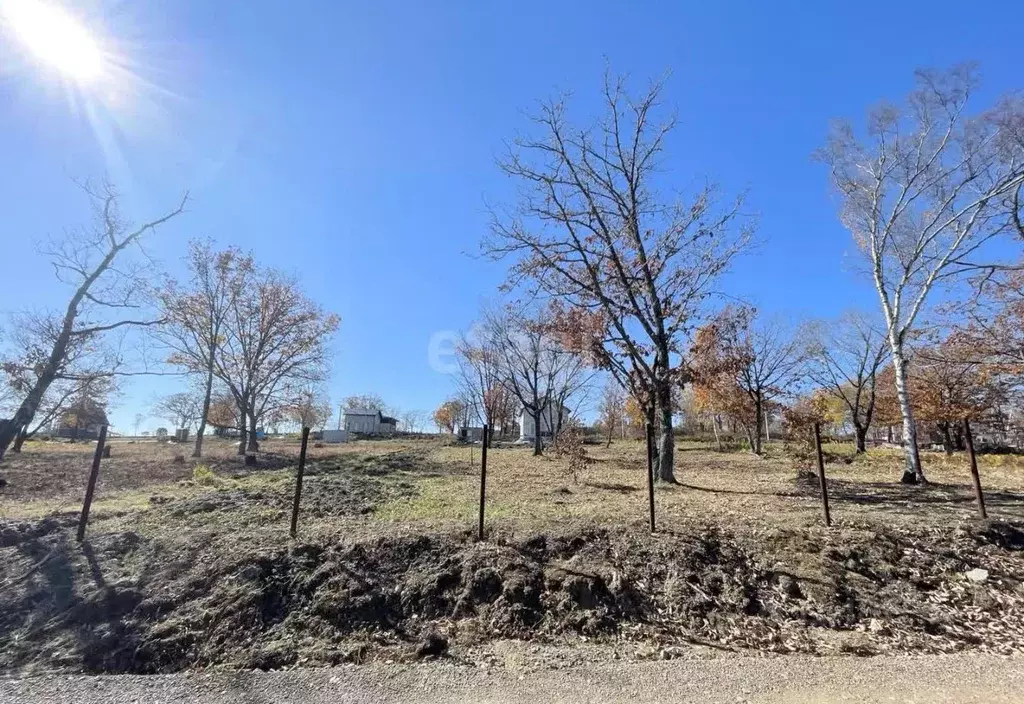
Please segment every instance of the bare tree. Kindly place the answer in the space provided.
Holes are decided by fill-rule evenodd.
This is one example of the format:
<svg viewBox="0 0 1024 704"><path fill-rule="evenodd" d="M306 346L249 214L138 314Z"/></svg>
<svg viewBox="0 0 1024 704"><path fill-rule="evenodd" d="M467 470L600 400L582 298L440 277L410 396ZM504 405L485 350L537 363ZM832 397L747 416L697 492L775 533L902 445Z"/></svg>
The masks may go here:
<svg viewBox="0 0 1024 704"><path fill-rule="evenodd" d="M612 380L605 385L600 408L600 420L607 434L607 446L610 446L617 427L624 433L626 396L622 387Z"/></svg>
<svg viewBox="0 0 1024 704"><path fill-rule="evenodd" d="M256 437L259 422L280 412L301 388L323 381L327 372L327 342L338 326L338 316L326 313L303 294L296 282L271 269L255 269L245 294L234 298L225 321L224 342L215 360L215 374L235 400L240 412L243 438L240 448L253 452L258 449Z"/></svg>
<svg viewBox="0 0 1024 704"><path fill-rule="evenodd" d="M114 379L105 375L91 375L73 378L58 378L50 386L44 396L31 423L21 428L8 451L19 453L25 441L31 439L40 432L56 425L77 399L88 396L94 398L102 399L105 405L106 401L115 391L117 387Z"/></svg>
<svg viewBox="0 0 1024 704"><path fill-rule="evenodd" d="M464 399L471 416L477 421L488 426L493 430L501 422L507 423L509 401L511 396L504 382L503 369L504 356L497 347L501 339L493 335L475 335L463 334L455 345L455 354L457 366L456 383L460 398Z"/></svg>
<svg viewBox="0 0 1024 704"><path fill-rule="evenodd" d="M841 200L841 219L869 260L871 274L882 308L895 376L896 393L902 417L906 456L903 481L911 484L924 480L908 386L907 340L934 287L955 281L962 274L986 266L978 260L990 240L1014 229L1007 203L1024 182L1024 145L1005 130L1007 125L1020 124L1020 104L1005 100L997 110L973 116L966 113L977 78L969 67L957 67L947 72L918 71L915 88L902 106L886 104L872 110L862 137L849 122L838 122L819 157L830 167L832 182Z"/></svg>
<svg viewBox="0 0 1024 704"><path fill-rule="evenodd" d="M534 455L542 454L542 436L546 420L552 435L556 434L562 422L562 409L565 401L582 386L585 367L578 355L561 347L551 326L551 318L542 312L532 317L524 313L507 309L503 311L491 311L486 314L483 324L489 347L497 353L500 382L507 391L517 399L534 424Z"/></svg>
<svg viewBox="0 0 1024 704"><path fill-rule="evenodd" d="M378 394L368 393L367 394L355 395L350 396L343 399L342 406L345 411L358 411L363 410L378 411L384 414L388 413L389 408Z"/></svg>
<svg viewBox="0 0 1024 704"><path fill-rule="evenodd" d="M186 260L189 272L189 281L184 288L171 280L158 294L165 322L158 331L159 338L170 351L168 361L194 375L201 375L204 390L193 452L193 457L201 457L206 424L209 413L217 358L225 339L225 327L235 301L247 291L248 280L255 266L251 256L242 254L237 248L230 247L222 251L215 251L211 242L197 240L190 242Z"/></svg>
<svg viewBox="0 0 1024 704"><path fill-rule="evenodd" d="M405 432L414 433L418 431L426 417L426 413L421 410L414 409L401 413L403 427Z"/></svg>
<svg viewBox="0 0 1024 704"><path fill-rule="evenodd" d="M889 346L885 334L866 315L853 312L845 315L838 321L816 326L808 351L808 376L831 396L840 400L846 408L855 431L856 453L866 452L866 437L874 415L878 374L883 365L889 360Z"/></svg>
<svg viewBox="0 0 1024 704"><path fill-rule="evenodd" d="M120 212L118 192L109 184L96 189L86 185L82 188L92 202L96 223L88 229L70 232L65 238L52 244L49 253L57 279L73 288L73 294L59 318L53 318L52 344L42 353L34 370L34 380L12 418L0 424L0 459L20 431L31 424L49 387L66 370L69 356L76 347L90 345L108 332L149 326L159 323L159 318L146 316L144 311L148 259L134 260L125 254L128 250L138 247L143 237L182 212L187 201L187 194L174 209L159 218L139 224L133 223Z"/></svg>
<svg viewBox="0 0 1024 704"><path fill-rule="evenodd" d="M333 406L324 390L316 385L311 385L300 389L294 399L289 402L284 409L283 416L301 427L308 427L312 429L323 431L333 412Z"/></svg>
<svg viewBox="0 0 1024 704"><path fill-rule="evenodd" d="M666 139L676 124L673 118L658 122L655 115L662 86L657 82L636 99L627 94L622 80L605 79L605 117L592 127L576 129L567 122L564 100L545 103L533 120L543 135L517 140L500 167L522 185L517 210L494 218L491 237L484 242L484 250L494 258L514 257L507 286L527 285L528 289L563 300L569 307L602 313L605 326L601 340L607 359L624 360L616 377L625 382L623 374L639 377L632 382L647 388L652 407L657 407L660 430L658 476L674 482L671 389L680 380L679 345L715 281L750 238L748 229L740 225L739 202L719 210L714 188L708 185L688 200L659 190L660 162Z"/></svg>
<svg viewBox="0 0 1024 704"><path fill-rule="evenodd" d="M202 417L204 409L204 396L196 391L185 391L163 396L154 405L151 412L157 417L172 421L175 428L182 429L189 429L199 422Z"/></svg>
<svg viewBox="0 0 1024 704"><path fill-rule="evenodd" d="M85 394L92 394L105 399L116 390L117 377L123 373L126 361L118 344L106 338L121 336L115 332L106 336L96 335L73 338L66 351L64 360L44 393L30 422L20 427L9 450L19 453L25 440L54 423L74 399ZM11 332L6 341L6 349L0 361L0 370L8 396L6 404L12 414L40 380L40 375L46 372L49 356L61 333L61 320L56 315L45 313L21 313L11 317Z"/></svg>

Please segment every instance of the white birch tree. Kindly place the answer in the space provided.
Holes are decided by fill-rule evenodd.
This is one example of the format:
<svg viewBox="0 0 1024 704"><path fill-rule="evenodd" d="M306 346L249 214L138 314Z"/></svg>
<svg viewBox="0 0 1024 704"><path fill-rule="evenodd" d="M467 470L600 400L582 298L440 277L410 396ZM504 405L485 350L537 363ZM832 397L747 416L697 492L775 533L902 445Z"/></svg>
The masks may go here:
<svg viewBox="0 0 1024 704"><path fill-rule="evenodd" d="M865 127L859 131L848 121L837 122L819 156L827 165L840 200L841 220L867 258L882 311L895 374L896 395L902 418L906 455L903 482L924 482L908 385L907 339L937 286L954 283L964 273L986 267L987 244L999 236L1013 232L1013 196L1024 181L1024 150L1012 127L1020 124L1021 102L1003 99L993 110L972 114L968 110L977 79L971 67L959 66L945 72L918 71L915 87L901 105L883 104L870 111Z"/></svg>

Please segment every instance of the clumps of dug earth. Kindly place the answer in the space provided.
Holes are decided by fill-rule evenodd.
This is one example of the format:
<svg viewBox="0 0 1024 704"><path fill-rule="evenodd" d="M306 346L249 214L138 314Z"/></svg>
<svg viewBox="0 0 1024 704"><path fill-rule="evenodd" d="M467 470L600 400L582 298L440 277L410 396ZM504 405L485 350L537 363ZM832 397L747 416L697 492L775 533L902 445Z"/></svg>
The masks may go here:
<svg viewBox="0 0 1024 704"><path fill-rule="evenodd" d="M428 535L384 538L356 543L317 541L282 546L144 538L131 532L96 535L86 546L75 544L68 525L52 520L44 524L0 524L0 669L7 671L58 670L153 673L212 666L267 669L376 660L460 659L475 646L502 639L561 644L583 638L632 652L650 646L662 653L701 644L732 650L818 653L948 652L969 649L1006 653L1024 650L1024 526L999 523L920 533L847 529L818 533L776 531L753 542L704 525L655 536L581 528L561 535L495 536L480 544L467 535Z"/></svg>

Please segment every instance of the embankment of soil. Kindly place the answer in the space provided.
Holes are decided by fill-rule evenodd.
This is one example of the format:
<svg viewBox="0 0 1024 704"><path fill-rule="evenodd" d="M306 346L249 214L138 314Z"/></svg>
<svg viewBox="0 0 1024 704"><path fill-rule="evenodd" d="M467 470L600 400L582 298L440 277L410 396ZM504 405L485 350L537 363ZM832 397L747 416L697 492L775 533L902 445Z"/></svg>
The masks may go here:
<svg viewBox="0 0 1024 704"><path fill-rule="evenodd" d="M576 638L611 645L685 648L695 643L733 650L818 653L948 652L973 649L1001 653L1024 651L1024 526L998 522L916 533L857 529L809 532L785 531L739 538L714 526L695 526L653 536L589 528L525 536L494 535L481 544L465 533L386 537L358 542L310 541L268 547L228 535L209 541L180 537L146 538L131 532L99 534L82 546L74 542L70 518L0 524L0 671L170 672L199 667L267 668L432 657L461 658L471 647L501 639L572 643Z"/></svg>

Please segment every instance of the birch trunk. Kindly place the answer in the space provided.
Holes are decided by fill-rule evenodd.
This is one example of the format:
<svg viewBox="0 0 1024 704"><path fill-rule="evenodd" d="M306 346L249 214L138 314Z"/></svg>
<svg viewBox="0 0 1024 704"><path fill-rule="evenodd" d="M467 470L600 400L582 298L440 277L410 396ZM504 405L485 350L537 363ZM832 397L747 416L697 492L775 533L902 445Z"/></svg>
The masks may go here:
<svg viewBox="0 0 1024 704"><path fill-rule="evenodd" d="M895 341L892 345L892 352L898 404L901 412L903 433L903 440L906 451L904 472L901 481L908 484L914 484L926 481L921 465L915 424L909 394L907 379L907 365L902 344Z"/></svg>

